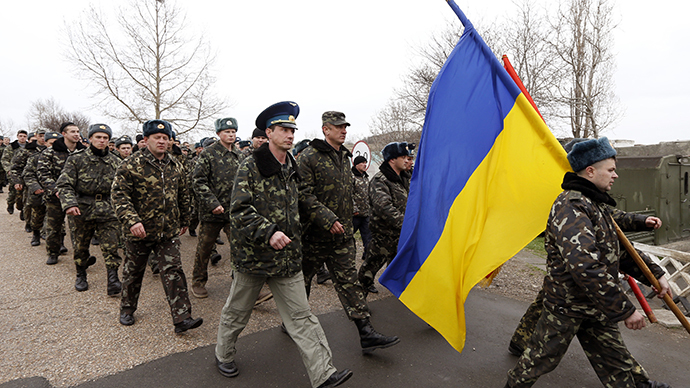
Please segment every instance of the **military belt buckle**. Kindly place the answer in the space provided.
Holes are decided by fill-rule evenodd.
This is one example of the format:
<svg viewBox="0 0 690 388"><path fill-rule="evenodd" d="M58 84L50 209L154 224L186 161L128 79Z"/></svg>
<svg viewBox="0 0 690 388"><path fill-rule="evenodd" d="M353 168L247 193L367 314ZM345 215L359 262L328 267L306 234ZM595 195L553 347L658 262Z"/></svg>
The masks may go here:
<svg viewBox="0 0 690 388"><path fill-rule="evenodd" d="M96 194L95 197L95 201L102 201L102 194Z"/></svg>

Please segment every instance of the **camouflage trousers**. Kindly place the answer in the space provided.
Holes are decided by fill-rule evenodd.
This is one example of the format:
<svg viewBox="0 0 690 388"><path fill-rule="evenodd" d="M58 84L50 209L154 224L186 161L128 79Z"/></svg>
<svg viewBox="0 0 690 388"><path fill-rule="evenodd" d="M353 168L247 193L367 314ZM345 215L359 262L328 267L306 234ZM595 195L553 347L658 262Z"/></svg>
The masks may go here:
<svg viewBox="0 0 690 388"><path fill-rule="evenodd" d="M19 191L19 193L14 187L14 185L10 184L9 187L9 191L7 199L8 208L13 208L16 204L16 209L21 211L23 208L23 198L21 194L23 192Z"/></svg>
<svg viewBox="0 0 690 388"><path fill-rule="evenodd" d="M118 242L120 231L120 224L117 220L105 221L85 221L80 218L83 218L78 216L73 218L75 226L73 239L75 243L74 254L74 261L77 266L83 266L89 258L91 241L97 230L100 243L100 248L104 258L105 264L107 269L118 269L122 261L118 251Z"/></svg>
<svg viewBox="0 0 690 388"><path fill-rule="evenodd" d="M194 264L192 286L204 286L208 280L208 267L209 259L214 250L216 241L222 229L231 242L230 231L230 223L210 222L201 221L200 228L198 234L198 240Z"/></svg>
<svg viewBox="0 0 690 388"><path fill-rule="evenodd" d="M56 200L49 200L45 201L46 209L45 221L46 223L46 249L48 255L58 255L64 240L65 232L64 230L65 214L61 207L60 203ZM74 230L72 218L70 215L68 218L68 222L70 229L70 233L72 240L72 247L76 246L74 239Z"/></svg>
<svg viewBox="0 0 690 388"><path fill-rule="evenodd" d="M587 357L604 387L609 388L635 388L638 383L648 381L649 377L644 369L640 366L629 352L624 343L617 324L609 322L583 318L574 318L565 316L544 308L535 328L529 344L513 369L508 372L508 386L514 388L531 387L539 377L555 369L566 352L573 338L577 337Z"/></svg>
<svg viewBox="0 0 690 388"><path fill-rule="evenodd" d="M186 278L181 265L180 248L180 239L176 237L172 240L162 241L140 241L126 240L127 255L124 260L122 275L122 289L121 312L131 314L137 310L138 300L149 255L153 251L153 260L157 262L160 270L160 277L171 313L173 324L179 323L186 319L191 317L191 304L188 293Z"/></svg>
<svg viewBox="0 0 690 388"><path fill-rule="evenodd" d="M375 278L378 271L382 268L384 264L390 264L397 252L398 239L392 240L381 236L375 235L365 250L364 261L359 270L358 279L364 289L367 289L374 284Z"/></svg>
<svg viewBox="0 0 690 388"><path fill-rule="evenodd" d="M42 229L43 227L46 214L46 206L42 203L36 205L32 205L31 218L30 222L30 226L33 231L37 231Z"/></svg>
<svg viewBox="0 0 690 388"><path fill-rule="evenodd" d="M544 291L542 287L537 295L535 299L529 307L521 319L511 339L511 344L520 349L524 349L528 347L530 339L543 310Z"/></svg>
<svg viewBox="0 0 690 388"><path fill-rule="evenodd" d="M353 237L344 240L329 242L313 242L303 241L303 259L302 264L307 294L309 296L312 280L317 272L325 263L330 273L336 291L346 313L350 319L361 319L368 318L370 314L364 290L357 278L357 271L355 261L356 249Z"/></svg>

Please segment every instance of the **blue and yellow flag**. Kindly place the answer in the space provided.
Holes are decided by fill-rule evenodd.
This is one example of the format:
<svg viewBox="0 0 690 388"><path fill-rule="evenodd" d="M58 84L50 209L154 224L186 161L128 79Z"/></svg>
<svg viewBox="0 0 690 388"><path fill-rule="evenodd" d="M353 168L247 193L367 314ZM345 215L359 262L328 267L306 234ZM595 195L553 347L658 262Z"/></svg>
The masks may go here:
<svg viewBox="0 0 690 388"><path fill-rule="evenodd" d="M550 207L561 190L560 186L564 173L570 169L564 150L471 24L453 1L448 1L465 27L463 35L437 76L429 94L426 116L408 199L397 255L381 277L380 282L393 292L407 307L441 333L456 350L462 351L465 340L464 303L471 289L482 279L514 255L545 229Z"/></svg>

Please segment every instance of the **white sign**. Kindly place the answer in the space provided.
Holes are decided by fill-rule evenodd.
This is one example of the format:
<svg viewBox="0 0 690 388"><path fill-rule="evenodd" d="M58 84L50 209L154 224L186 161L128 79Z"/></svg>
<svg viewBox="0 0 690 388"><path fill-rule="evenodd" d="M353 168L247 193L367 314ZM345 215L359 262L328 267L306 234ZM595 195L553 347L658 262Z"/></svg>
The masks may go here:
<svg viewBox="0 0 690 388"><path fill-rule="evenodd" d="M367 164L366 169L368 169L371 164L371 152L369 147L367 143L363 141L358 141L354 146L352 150L353 158L352 156L353 161L358 156L363 156L367 160Z"/></svg>

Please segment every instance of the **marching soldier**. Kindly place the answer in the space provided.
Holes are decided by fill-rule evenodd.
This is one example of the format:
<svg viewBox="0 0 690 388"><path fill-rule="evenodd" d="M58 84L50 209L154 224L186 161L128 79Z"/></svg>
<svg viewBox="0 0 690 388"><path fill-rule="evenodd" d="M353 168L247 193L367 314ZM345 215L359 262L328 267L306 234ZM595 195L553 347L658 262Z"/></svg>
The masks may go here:
<svg viewBox="0 0 690 388"><path fill-rule="evenodd" d="M276 296L276 304L287 331L299 349L312 386L321 388L338 386L351 377L352 373L348 368L338 373L332 362L332 354L319 321L310 311L304 285L304 277L301 271L301 255L298 181L300 177L295 160L288 152L292 146L299 108L295 102L282 102L270 106L259 115L256 121L259 128L265 128L270 140L245 159L238 172L233 191L230 211L233 224L232 233L233 264L236 269L228 299L222 311L215 354L218 370L223 376L233 377L239 374L235 359L237 339L250 317L254 304L263 285L267 283Z"/></svg>
<svg viewBox="0 0 690 388"><path fill-rule="evenodd" d="M363 351L367 352L396 345L401 340L396 336L385 336L375 331L369 320L370 314L366 299L365 291L357 279L357 270L355 266L355 247L352 222L353 206L352 194L353 180L349 158L352 154L343 146L349 124L342 112L328 111L322 115L322 130L326 139L313 139L310 144L297 158L300 174L304 177L299 189L304 199L300 209L305 216L301 223L308 225L303 234L304 257L303 266L307 295L309 295L312 279L320 267L325 263L329 271L336 290L347 315L357 326Z"/></svg>
<svg viewBox="0 0 690 388"><path fill-rule="evenodd" d="M168 301L176 334L199 327L203 322L202 318L193 319L191 315L191 305L188 294L186 278L182 269L180 253L180 235L186 231L189 221L189 194L187 188L187 179L182 165L166 151L172 136L172 130L169 122L162 120L150 120L143 124L143 135L147 146L122 162L116 173L111 192L112 199L118 219L126 227L126 255L123 266L123 280L119 322L123 325L132 325L136 322L133 315L137 308L139 295L146 266L150 252L154 253L153 260L157 263L160 270L160 278Z"/></svg>
<svg viewBox="0 0 690 388"><path fill-rule="evenodd" d="M59 198L56 183L67 159L73 152L86 148L80 141L81 137L77 126L70 122L64 122L60 129L62 137L55 141L52 146L40 154L37 165L37 176L44 189L44 200L46 207L46 248L48 256L46 264L53 265L57 263L59 254L67 252L64 246L64 229L65 213L62 209Z"/></svg>
<svg viewBox="0 0 690 388"><path fill-rule="evenodd" d="M1 162L0 163L0 193L2 193L5 191L3 190L7 183L6 174ZM9 144L9 142L6 144L4 136L0 135L0 161L1 159L5 149L7 148L7 144Z"/></svg>
<svg viewBox="0 0 690 388"><path fill-rule="evenodd" d="M192 181L194 192L198 199L200 226L199 235L194 265L192 288L192 294L199 299L209 296L205 286L208 279L208 265L212 250L222 229L230 240L230 224L229 211L234 179L242 157L234 145L236 134L238 128L236 119L229 117L216 120L215 127L219 140L207 148L197 159L192 175Z"/></svg>
<svg viewBox="0 0 690 388"><path fill-rule="evenodd" d="M20 213L20 218L25 221L25 230L28 234L32 232L31 225L32 206L27 203L29 199L28 190L25 190L25 185L22 175L28 160L31 155L39 154L45 147L44 137L47 130L40 128L35 132L28 134L28 141L24 148L19 148L15 153L12 159L12 183L18 195L21 195L23 207Z"/></svg>
<svg viewBox="0 0 690 388"><path fill-rule="evenodd" d="M3 168L6 173L6 178L9 183L9 193L7 199L7 210L9 214L14 214L15 204L18 211L23 209L23 204L21 195L19 195L12 182L12 175L11 171L12 167L12 160L18 149L25 147L27 140L28 134L26 130L19 130L17 133L17 140L16 140L8 145L3 152L1 163Z"/></svg>
<svg viewBox="0 0 690 388"><path fill-rule="evenodd" d="M109 142L113 131L105 124L94 124L89 127L88 135L90 147L77 152L68 158L56 184L63 211L74 219L74 260L76 268L75 289L80 292L88 289L86 269L95 263L95 256L90 256L89 249L91 241L97 231L107 271L107 296L118 296L121 291L121 284L117 273L122 260L117 251L120 228L110 198L111 188L115 173L121 161L109 151Z"/></svg>
<svg viewBox="0 0 690 388"><path fill-rule="evenodd" d="M22 174L26 190L28 194L27 204L32 208L31 215L31 222L30 224L33 234L31 245L36 246L40 245L41 235L41 230L43 227L46 211L45 205L43 201L43 195L44 191L36 172L38 161L41 153L36 153L32 155L27 159L27 163ZM51 147L54 142L61 136L55 132L47 132L44 138L46 149Z"/></svg>

